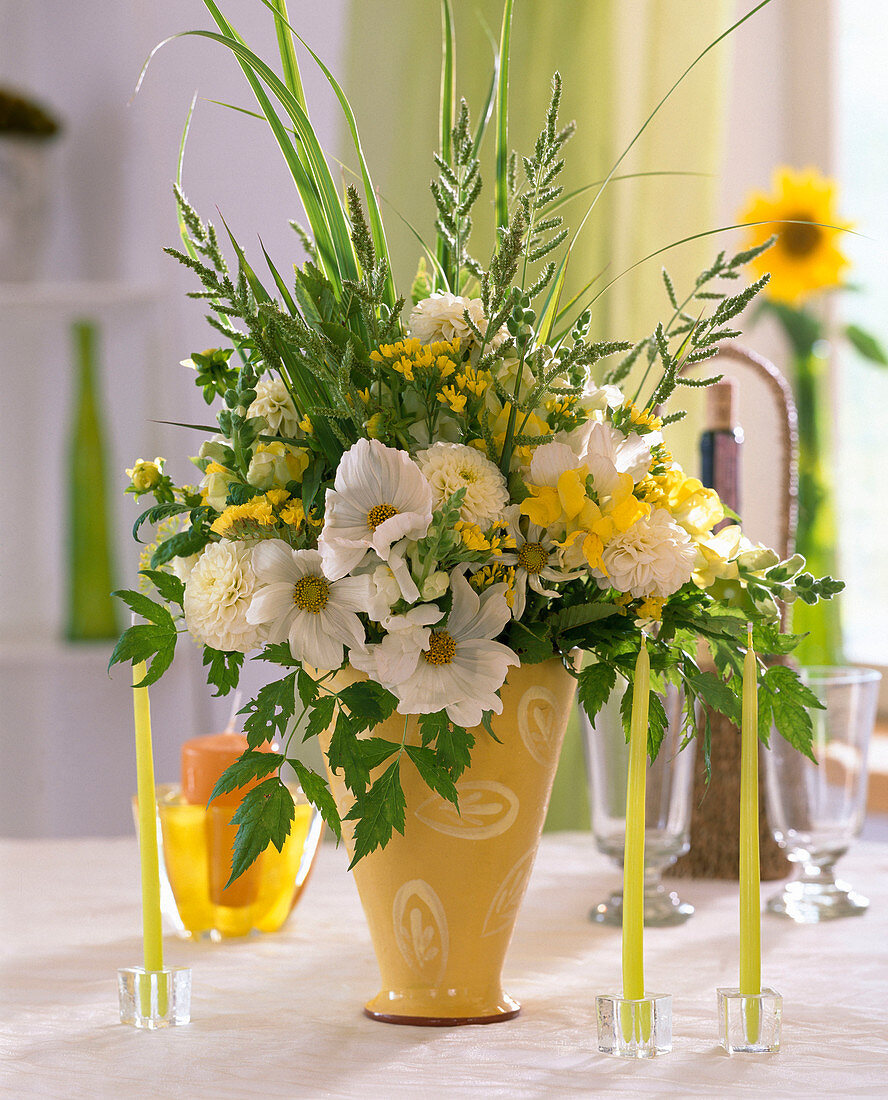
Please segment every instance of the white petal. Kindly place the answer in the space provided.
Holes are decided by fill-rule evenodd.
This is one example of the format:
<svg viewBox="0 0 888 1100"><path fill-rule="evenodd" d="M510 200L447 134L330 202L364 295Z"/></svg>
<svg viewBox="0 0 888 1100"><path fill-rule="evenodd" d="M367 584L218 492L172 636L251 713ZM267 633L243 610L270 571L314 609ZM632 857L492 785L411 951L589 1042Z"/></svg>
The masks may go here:
<svg viewBox="0 0 888 1100"><path fill-rule="evenodd" d="M277 582L265 585L257 590L253 597L246 614L247 621L254 624L271 622L284 615L293 608L294 583L292 579L286 582Z"/></svg>
<svg viewBox="0 0 888 1100"><path fill-rule="evenodd" d="M366 611L371 598L372 581L369 575L364 575L346 577L331 584L330 590L329 607L351 611Z"/></svg>
<svg viewBox="0 0 888 1100"><path fill-rule="evenodd" d="M320 670L339 669L343 659L343 647L341 643L330 637L323 627L320 614L302 611L296 615L290 630L289 637L291 652L295 658Z"/></svg>
<svg viewBox="0 0 888 1100"><path fill-rule="evenodd" d="M266 584L270 583L290 581L291 584L300 574L294 567L294 556L292 548L282 540L268 540L260 543L254 548L252 560L254 571L259 581Z"/></svg>
<svg viewBox="0 0 888 1100"><path fill-rule="evenodd" d="M480 598L461 572L454 571L451 584L453 595L452 609L448 621L448 632L455 638L471 635L466 634L466 629L478 613L480 609Z"/></svg>

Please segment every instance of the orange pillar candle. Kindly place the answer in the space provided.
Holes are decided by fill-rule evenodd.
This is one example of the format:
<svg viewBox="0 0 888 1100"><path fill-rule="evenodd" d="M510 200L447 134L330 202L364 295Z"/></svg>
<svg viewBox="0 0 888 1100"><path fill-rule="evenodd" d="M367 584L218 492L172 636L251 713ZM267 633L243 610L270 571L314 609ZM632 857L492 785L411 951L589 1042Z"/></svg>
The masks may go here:
<svg viewBox="0 0 888 1100"><path fill-rule="evenodd" d="M236 808L246 793L258 784L259 780L252 780L244 786L220 795L209 804L209 799L218 780L225 770L249 748L246 736L231 731L192 738L182 745L182 795L188 803L206 806L206 835L210 900L215 904L235 908L247 907L256 901L260 884L259 864L254 862L232 885L225 887L231 872L233 847L238 826L231 823ZM257 751L272 751L273 746L266 742Z"/></svg>

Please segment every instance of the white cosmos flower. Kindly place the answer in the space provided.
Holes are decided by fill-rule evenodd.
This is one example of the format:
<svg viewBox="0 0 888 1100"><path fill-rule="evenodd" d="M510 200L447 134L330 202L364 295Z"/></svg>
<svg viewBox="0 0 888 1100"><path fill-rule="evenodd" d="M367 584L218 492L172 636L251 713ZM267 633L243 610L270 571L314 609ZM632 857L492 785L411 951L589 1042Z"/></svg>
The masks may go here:
<svg viewBox="0 0 888 1100"><path fill-rule="evenodd" d="M649 515L638 520L630 527L607 543L601 556L608 574L597 582L603 587L613 587L636 598L649 596L668 597L691 578L697 559L696 547L688 534L674 522L666 509L656 508Z"/></svg>
<svg viewBox="0 0 888 1100"><path fill-rule="evenodd" d="M370 578L366 575L332 581L324 575L320 553L309 550L294 550L282 540L268 540L259 544L253 551L253 563L258 585L247 612L248 622L266 625L269 642L276 643L288 640L294 658L319 669L337 669L342 665L345 646L358 651L364 648L365 632L356 612L366 610L370 595Z"/></svg>
<svg viewBox="0 0 888 1100"><path fill-rule="evenodd" d="M434 496L434 503L437 508L458 490L465 488L467 492L459 514L464 521L478 525L484 532L501 519L509 498L507 483L499 468L488 458L475 448L456 443L438 442L429 448L416 454L416 460L423 474L431 486Z"/></svg>
<svg viewBox="0 0 888 1100"><path fill-rule="evenodd" d="M426 626L408 619L411 633L405 636L406 646L399 638L397 659L385 666L389 674L395 673L398 677L383 684L399 698L398 712L402 714L433 713L444 709L451 721L468 728L479 724L484 711L502 712L502 702L496 693L505 681L509 666L520 664L512 649L493 640L512 616L504 595L505 585L495 585L478 595L459 571L452 578L453 601L451 611L444 629L425 632ZM428 617L437 608L429 604ZM386 645L385 641L372 649L377 650ZM378 668L380 659L377 652L375 657Z"/></svg>
<svg viewBox="0 0 888 1100"><path fill-rule="evenodd" d="M200 643L222 651L249 652L262 646L266 640L266 633L263 627L248 620L247 612L255 591L256 579L251 559L251 549L243 543L224 540L208 544L186 577L183 603L186 624L190 632Z"/></svg>
<svg viewBox="0 0 888 1100"><path fill-rule="evenodd" d="M370 646L362 653L353 655L352 664L388 689L393 690L395 685L414 671L418 653L429 648L431 632L430 626L439 621L443 613L435 604L427 603L415 607L401 615L390 615L381 622L387 632L381 643Z"/></svg>
<svg viewBox="0 0 888 1100"><path fill-rule="evenodd" d="M514 599L512 613L514 619L519 620L523 615L526 604L526 594L528 583L533 590L549 599L559 596L558 592L542 587L541 579L556 582L566 582L582 576L586 570L566 571L554 568L549 561L556 561L559 549L548 536L544 528L532 523L528 524L527 535L523 533L520 526L521 515L518 506L512 505L506 511L509 533L515 540L517 551L503 552L497 560L498 564L515 567Z"/></svg>
<svg viewBox="0 0 888 1100"><path fill-rule="evenodd" d="M470 299L444 291L434 294L416 304L410 313L408 335L419 339L424 345L439 341L451 341L458 336L464 346L478 341L476 337L465 321L466 310L477 329L483 334L486 329L487 323L481 298ZM502 328L488 343L488 349L496 347L509 334Z"/></svg>
<svg viewBox="0 0 888 1100"><path fill-rule="evenodd" d="M285 384L281 379L263 379L256 383L256 397L247 410L248 417L263 416L268 424L271 433L290 438L296 437L300 418Z"/></svg>
<svg viewBox="0 0 888 1100"><path fill-rule="evenodd" d="M406 452L386 446L377 440L361 439L344 454L337 470L333 489L327 489L325 523L318 542L326 576L331 580L342 578L352 571L372 549L384 562L389 560L392 544L404 538L417 540L427 533L431 520L433 503L432 488Z"/></svg>

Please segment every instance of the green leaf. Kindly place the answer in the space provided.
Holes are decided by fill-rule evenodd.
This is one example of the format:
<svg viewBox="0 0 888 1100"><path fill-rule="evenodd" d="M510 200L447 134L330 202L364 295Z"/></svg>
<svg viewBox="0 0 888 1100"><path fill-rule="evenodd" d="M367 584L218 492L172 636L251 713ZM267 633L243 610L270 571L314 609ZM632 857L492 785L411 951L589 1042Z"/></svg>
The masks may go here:
<svg viewBox="0 0 888 1100"><path fill-rule="evenodd" d="M319 698L311 704L307 726L303 739L305 741L314 736L318 736L327 730L332 723L337 699L336 695L327 695Z"/></svg>
<svg viewBox="0 0 888 1100"><path fill-rule="evenodd" d="M320 691L318 684L304 669L300 667L297 674L296 684L301 702L305 708L310 707L318 698ZM288 644L286 649L290 650Z"/></svg>
<svg viewBox="0 0 888 1100"><path fill-rule="evenodd" d="M297 759L288 758L287 762L294 770L299 780L300 785L307 798L318 808L324 820L331 829L338 840L341 836L341 823L335 801L323 777Z"/></svg>
<svg viewBox="0 0 888 1100"><path fill-rule="evenodd" d="M213 693L213 697L225 696L238 685L240 672L244 659L244 653L220 651L209 646L204 646L203 665L208 666L207 683L216 687L217 691Z"/></svg>
<svg viewBox="0 0 888 1100"><path fill-rule="evenodd" d="M607 701L616 683L616 672L610 665L601 662L588 665L581 670L578 677L578 700L583 707L589 719L593 723L598 712Z"/></svg>
<svg viewBox="0 0 888 1100"><path fill-rule="evenodd" d="M398 700L393 694L374 681L367 680L351 684L342 689L338 695L340 704L346 706L350 713L350 726L356 732L362 729L371 728L384 721L396 710Z"/></svg>
<svg viewBox="0 0 888 1100"><path fill-rule="evenodd" d="M192 527L187 530L173 535L159 544L152 555L150 566L154 569L177 556L187 557L202 550L209 541L209 535L207 529L203 527Z"/></svg>
<svg viewBox="0 0 888 1100"><path fill-rule="evenodd" d="M809 758L815 760L812 749L813 731L809 708L823 709L823 705L809 689L802 684L794 670L782 665L776 665L766 670L759 682L759 737L767 745L772 722L784 739Z"/></svg>
<svg viewBox="0 0 888 1100"><path fill-rule="evenodd" d="M263 686L255 699L250 701L239 713L248 715L244 723L244 729L250 748L255 749L265 742L284 735L288 723L295 713L295 683L296 673L294 672L279 680Z"/></svg>
<svg viewBox="0 0 888 1100"><path fill-rule="evenodd" d="M354 836L355 850L350 869L364 856L388 843L393 831L404 833L406 800L400 783L400 760L398 759L371 785L364 795L358 798L345 818L355 821Z"/></svg>
<svg viewBox="0 0 888 1100"><path fill-rule="evenodd" d="M366 764L360 749L357 735L346 713L341 709L337 717L327 754L329 769L333 772L342 771L345 785L357 795L363 794L370 781L370 769Z"/></svg>
<svg viewBox="0 0 888 1100"><path fill-rule="evenodd" d="M255 655L252 659L266 661L284 667L301 668L299 661L293 657L288 642L267 644L261 653Z"/></svg>
<svg viewBox="0 0 888 1100"><path fill-rule="evenodd" d="M597 620L617 614L619 609L613 604L598 601L586 604L579 604L563 609L551 617L552 626L556 635Z"/></svg>
<svg viewBox="0 0 888 1100"><path fill-rule="evenodd" d="M184 595L184 583L172 573L149 569L139 570L141 575L149 579L162 597L169 603L175 603L182 607Z"/></svg>
<svg viewBox="0 0 888 1100"><path fill-rule="evenodd" d="M135 665L143 661L149 662L146 675L135 687L146 687L157 681L171 664L174 654L177 635L174 624L170 618L170 627L153 624L139 624L131 627L122 634L113 651L108 666L109 670L114 664L130 661Z"/></svg>
<svg viewBox="0 0 888 1100"><path fill-rule="evenodd" d="M264 781L245 795L232 820L238 827L233 848L232 872L227 884L229 885L242 874L271 842L280 852L290 830L290 826L295 814L294 802L290 792L280 779L272 778Z"/></svg>
<svg viewBox="0 0 888 1100"><path fill-rule="evenodd" d="M223 772L217 781L209 798L209 803L221 795L242 788L255 779L261 779L278 771L285 757L279 753L247 750Z"/></svg>
<svg viewBox="0 0 888 1100"><path fill-rule="evenodd" d="M739 725L741 719L739 701L734 693L721 677L710 671L701 671L689 660L682 662L682 676L693 693L704 703L728 717L735 725Z"/></svg>
<svg viewBox="0 0 888 1100"><path fill-rule="evenodd" d="M190 511L190 505L175 502L169 503L156 504L142 513L133 524L132 535L134 540L140 543L139 532L143 523L147 522L153 525L166 518Z"/></svg>
<svg viewBox="0 0 888 1100"><path fill-rule="evenodd" d="M406 751L426 785L453 804L458 807L458 796L456 788L446 768L442 767L435 752L427 747L407 745Z"/></svg>
<svg viewBox="0 0 888 1100"><path fill-rule="evenodd" d="M668 727L668 718L660 695L652 690L649 697L648 755L652 763L656 758Z"/></svg>
<svg viewBox="0 0 888 1100"><path fill-rule="evenodd" d="M882 344L872 334L868 333L855 324L847 324L844 330L845 335L858 354L872 363L883 366L888 366L888 356Z"/></svg>
<svg viewBox="0 0 888 1100"><path fill-rule="evenodd" d="M159 626L175 629L174 623L169 611L145 594L134 590L116 590L110 594L120 599L136 614Z"/></svg>
<svg viewBox="0 0 888 1100"><path fill-rule="evenodd" d="M371 772L379 766L395 752L399 752L401 748L400 743L391 741L378 737L365 737L357 739L357 744L365 766Z"/></svg>
<svg viewBox="0 0 888 1100"><path fill-rule="evenodd" d="M475 736L462 727L451 722L443 710L437 713L420 716L419 721L423 745L429 745L434 741L436 756L441 766L446 769L455 783L469 765L471 750L475 743Z"/></svg>
<svg viewBox="0 0 888 1100"><path fill-rule="evenodd" d="M554 657L554 648L547 623L535 623L527 625L515 619L509 627L506 644L517 653L523 664L530 664L539 663Z"/></svg>

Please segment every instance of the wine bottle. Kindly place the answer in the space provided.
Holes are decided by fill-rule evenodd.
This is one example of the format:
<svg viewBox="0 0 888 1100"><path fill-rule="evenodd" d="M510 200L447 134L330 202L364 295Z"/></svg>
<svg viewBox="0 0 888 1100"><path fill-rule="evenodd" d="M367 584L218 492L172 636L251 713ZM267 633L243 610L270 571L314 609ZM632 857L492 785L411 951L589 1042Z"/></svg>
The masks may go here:
<svg viewBox="0 0 888 1100"><path fill-rule="evenodd" d="M723 503L736 513L741 511L741 450L744 436L742 429L737 422L737 384L734 379L725 378L706 389L705 429L700 437L701 480L705 486L715 489ZM715 530L732 521L726 518Z"/></svg>

